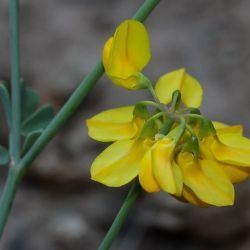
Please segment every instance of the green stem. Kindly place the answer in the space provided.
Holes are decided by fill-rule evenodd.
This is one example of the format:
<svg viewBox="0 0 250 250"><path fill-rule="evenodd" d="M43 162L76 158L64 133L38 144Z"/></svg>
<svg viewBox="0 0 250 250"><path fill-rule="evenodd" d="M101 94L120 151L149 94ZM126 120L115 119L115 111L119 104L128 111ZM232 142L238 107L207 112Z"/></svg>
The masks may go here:
<svg viewBox="0 0 250 250"><path fill-rule="evenodd" d="M102 75L104 71L103 66L101 61L100 61L81 83L68 100L54 118L45 130L25 156L23 158L18 165L18 169L19 167L22 175L23 175L28 167L44 148L58 132L59 130L75 111L82 101L90 91L98 80Z"/></svg>
<svg viewBox="0 0 250 250"><path fill-rule="evenodd" d="M148 85L148 89L152 95L155 101L156 102L160 104L160 102L156 93L151 83L149 84Z"/></svg>
<svg viewBox="0 0 250 250"><path fill-rule="evenodd" d="M126 219L131 208L135 202L140 193L141 189L138 179L136 179L133 184L124 202L110 228L102 242L98 249L99 250L108 250L117 236L122 226Z"/></svg>
<svg viewBox="0 0 250 250"><path fill-rule="evenodd" d="M154 107L160 110L161 110L161 107L158 106L160 105L155 102L151 101L141 101L137 103L140 104L144 104L145 105Z"/></svg>
<svg viewBox="0 0 250 250"><path fill-rule="evenodd" d="M20 56L19 43L20 45L19 38L19 0L10 0L9 3L10 28L10 33L11 55L11 110L12 108L11 117L11 122L10 145L10 152L12 159L12 165L16 165L19 160L20 156L20 130L21 108L20 85Z"/></svg>
<svg viewBox="0 0 250 250"><path fill-rule="evenodd" d="M137 20L141 22L144 22L146 19L151 13L155 7L159 4L161 0L145 0L144 4L140 7L133 17L133 19Z"/></svg>
<svg viewBox="0 0 250 250"><path fill-rule="evenodd" d="M69 119L72 114L80 104L102 75L104 73L104 69L101 61L99 61L94 68L80 84L78 88L74 92L68 100L36 142L30 150L18 164L14 177L10 177L18 181L7 181L1 201L0 206L0 211L3 211L0 217L0 232L3 232L4 227L11 208L11 205L15 195L19 181L26 171L35 158L39 155L44 148L57 133L64 123ZM148 17L148 16L160 1L161 0L146 0L140 8L132 18L142 22ZM20 111L19 114L20 117Z"/></svg>
<svg viewBox="0 0 250 250"><path fill-rule="evenodd" d="M171 128L175 122L175 119L172 118L168 118L167 120L163 125L160 130L159 134L166 135L168 134Z"/></svg>
<svg viewBox="0 0 250 250"><path fill-rule="evenodd" d="M14 168L10 168L8 175L7 180L4 187L3 193L1 194L1 198L0 202L1 206L0 211L0 236L1 238L8 216L9 212L11 208L13 200L17 190L18 185L20 178L18 174L16 173L16 169Z"/></svg>

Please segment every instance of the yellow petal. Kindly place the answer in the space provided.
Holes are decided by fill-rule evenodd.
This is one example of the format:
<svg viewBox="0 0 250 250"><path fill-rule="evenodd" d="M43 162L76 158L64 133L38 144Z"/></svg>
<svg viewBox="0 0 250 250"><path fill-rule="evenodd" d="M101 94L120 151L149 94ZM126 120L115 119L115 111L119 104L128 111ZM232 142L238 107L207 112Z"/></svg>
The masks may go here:
<svg viewBox="0 0 250 250"><path fill-rule="evenodd" d="M194 193L191 189L184 185L183 190L183 196L185 200L194 205L198 206L202 208L206 208L210 206L206 203L200 200Z"/></svg>
<svg viewBox="0 0 250 250"><path fill-rule="evenodd" d="M216 162L212 160L199 160L195 159L190 153L181 153L178 158L178 163L181 168L183 175L184 184L191 189L198 198L205 203L217 206L223 206L232 205L234 201L234 188L232 184L227 176L222 169L218 166Z"/></svg>
<svg viewBox="0 0 250 250"><path fill-rule="evenodd" d="M167 192L171 194L173 194L177 196L180 196L182 191L182 177L181 172L178 165L174 164L173 159L173 151L175 147L175 145L170 139L166 138L159 140L154 146L152 150L153 173L154 176L157 182L162 189Z"/></svg>
<svg viewBox="0 0 250 250"><path fill-rule="evenodd" d="M175 90L179 90L180 91L182 96L182 100L185 105L189 107L198 107L201 105L202 97L202 89L198 81L194 78L187 74L184 68L177 70L166 74L159 78L159 79L156 84L155 89L156 92L159 99L162 103L166 104L170 103L172 99L172 95Z"/></svg>
<svg viewBox="0 0 250 250"><path fill-rule="evenodd" d="M159 78L155 86L155 90L158 97L161 103L168 104L170 103L172 99L172 95L175 90L180 90L182 86L185 76L185 69L184 68L174 71L171 72L164 75Z"/></svg>
<svg viewBox="0 0 250 250"><path fill-rule="evenodd" d="M232 183L237 183L241 182L245 180L249 177L250 171L250 166L249 168L236 166L231 165L222 163L219 163L219 164L230 179Z"/></svg>
<svg viewBox="0 0 250 250"><path fill-rule="evenodd" d="M213 122L213 124L215 128L217 133L232 133L242 135L243 133L243 127L242 125L238 125L230 126L226 124L218 122Z"/></svg>
<svg viewBox="0 0 250 250"><path fill-rule="evenodd" d="M136 89L136 73L142 70L146 66L149 61L151 56L150 51L150 46L148 34L145 26L141 23L135 20L126 20L118 26L115 33L112 41L108 40L104 47L103 56L103 63L107 74L111 79L115 83L129 89Z"/></svg>
<svg viewBox="0 0 250 250"><path fill-rule="evenodd" d="M152 167L152 163L151 150L148 150L146 154L144 156L142 160L140 165L139 176L139 180L141 185L145 191L150 192L156 192L160 191L160 188L153 175Z"/></svg>
<svg viewBox="0 0 250 250"><path fill-rule="evenodd" d="M115 187L121 186L128 183L138 175L139 170L140 162L143 156L150 146L145 142L130 140L124 140L122 141L118 141L114 143L104 150L94 161L91 167L91 178L96 181L108 186Z"/></svg>
<svg viewBox="0 0 250 250"><path fill-rule="evenodd" d="M221 135L219 132L218 136L218 140L216 140L212 143L211 147L211 151L212 151L216 159L221 162L244 167L249 167L250 165L250 140L244 137L237 134L222 133Z"/></svg>
<svg viewBox="0 0 250 250"><path fill-rule="evenodd" d="M214 137L210 136L202 140L202 142L200 142L200 151L203 158L204 159L214 160L218 162L217 163L223 170L230 179L232 183L238 183L248 178L250 171L250 166L249 168L236 166L225 163L223 163L219 161L217 161L213 154L211 150L210 149L210 145L215 142L215 141Z"/></svg>
<svg viewBox="0 0 250 250"><path fill-rule="evenodd" d="M197 80L188 74L186 73L185 79L181 90L182 98L183 103L188 107L194 107L198 108L201 104L202 100L202 95L203 91L201 86Z"/></svg>
<svg viewBox="0 0 250 250"><path fill-rule="evenodd" d="M108 39L105 44L103 50L102 58L103 60L103 65L106 71L108 69L110 60L109 60L111 48L112 48L113 41L113 37L112 37Z"/></svg>
<svg viewBox="0 0 250 250"><path fill-rule="evenodd" d="M86 121L88 129L88 133L90 137L96 140L106 142L133 138L136 134L138 130L137 123L133 120L133 116L134 106L129 106L113 109L108 110L100 113L91 118Z"/></svg>

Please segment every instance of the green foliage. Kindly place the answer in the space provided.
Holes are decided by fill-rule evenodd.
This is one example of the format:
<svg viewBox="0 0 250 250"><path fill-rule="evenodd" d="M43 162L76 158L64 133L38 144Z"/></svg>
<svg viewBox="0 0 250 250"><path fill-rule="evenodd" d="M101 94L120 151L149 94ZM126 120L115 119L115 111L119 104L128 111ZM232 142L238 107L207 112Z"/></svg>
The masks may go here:
<svg viewBox="0 0 250 250"><path fill-rule="evenodd" d="M205 137L210 135L210 134L214 135L216 133L213 125L211 120L207 119L208 118L202 117L204 118L200 120L200 126L201 126L199 134L199 138L202 139Z"/></svg>
<svg viewBox="0 0 250 250"><path fill-rule="evenodd" d="M43 130L36 130L38 131L34 131L30 133L29 133L25 139L25 140L22 151L22 156L26 154L38 138L41 135L42 131Z"/></svg>
<svg viewBox="0 0 250 250"><path fill-rule="evenodd" d="M25 120L22 122L21 131L24 136L26 136L30 133L38 130L45 129L50 122L53 118L54 116L54 112L52 106L47 104L47 105L42 106L40 109L35 112Z"/></svg>
<svg viewBox="0 0 250 250"><path fill-rule="evenodd" d="M22 94L22 96L21 101L22 99L21 116L21 120L23 121L26 119L37 109L40 98L39 94L34 90L31 88L26 86L25 82L23 85Z"/></svg>
<svg viewBox="0 0 250 250"><path fill-rule="evenodd" d="M1 165L6 165L9 161L9 154L8 150L7 150L2 146L0 144L0 165L3 166Z"/></svg>
<svg viewBox="0 0 250 250"><path fill-rule="evenodd" d="M6 118L8 124L10 127L11 121L11 116L10 101L10 97L9 92L6 86L6 83L4 81L0 81L0 97L1 103L2 103Z"/></svg>
<svg viewBox="0 0 250 250"><path fill-rule="evenodd" d="M35 142L41 134L42 132L48 125L54 116L54 112L52 106L48 104L43 106L37 110L40 99L39 94L33 89L27 86L27 84L22 80L22 93L21 122L22 120L21 127L21 132L25 139L22 151L22 155L25 155Z"/></svg>

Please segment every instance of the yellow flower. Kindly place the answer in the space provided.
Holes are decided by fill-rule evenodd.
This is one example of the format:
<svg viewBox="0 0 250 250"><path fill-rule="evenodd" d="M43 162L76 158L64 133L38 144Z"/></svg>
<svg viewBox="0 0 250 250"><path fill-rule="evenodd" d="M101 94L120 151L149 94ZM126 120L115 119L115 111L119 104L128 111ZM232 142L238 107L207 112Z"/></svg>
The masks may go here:
<svg viewBox="0 0 250 250"><path fill-rule="evenodd" d="M177 162L181 169L183 176L183 197L189 202L193 204L201 207L205 207L209 205L219 206L223 206L232 205L234 202L234 188L230 180L221 167L213 160L199 159L193 156L193 154L186 152L179 154Z"/></svg>
<svg viewBox="0 0 250 250"><path fill-rule="evenodd" d="M140 161L144 154L152 144L152 139L143 138L139 138L140 131L145 121L144 117L134 116L135 106L127 106L102 112L96 115L87 121L88 132L90 137L96 140L103 141L103 142L116 141L104 150L94 161L91 167L91 178L96 181L104 184L108 186L117 187L128 183L138 175Z"/></svg>
<svg viewBox="0 0 250 250"><path fill-rule="evenodd" d="M146 29L143 24L137 21L133 20L126 20L118 26L113 37L109 38L104 47L103 52L103 63L106 73L111 80L116 84L122 87L132 90L136 89L141 88L140 83L140 79L143 75L139 73L148 63L151 57L150 50L150 46L148 34Z"/></svg>
<svg viewBox="0 0 250 250"><path fill-rule="evenodd" d="M182 188L183 184L181 171L179 167L174 160L174 150L176 145L172 139L165 137L156 142L151 149L147 151L141 162L139 174L139 180L142 187L148 192L157 192L161 189L173 195L180 196L182 192Z"/></svg>
<svg viewBox="0 0 250 250"><path fill-rule="evenodd" d="M197 80L188 74L184 68L181 69L177 70L176 70L166 74L160 77L156 84L155 89L157 95L161 103L168 104L170 103L172 99L172 95L175 90L179 90L180 91L182 100L184 104L188 107L192 107L196 108L200 106L201 105L202 97L202 93L203 91L201 86Z"/></svg>
<svg viewBox="0 0 250 250"><path fill-rule="evenodd" d="M204 158L216 160L218 164L228 176L233 183L241 182L248 178L250 173L250 140L242 135L243 131L242 126L239 125L235 126L228 126L224 124L218 123L214 123L216 130L217 136L211 136L206 138L202 141L200 146Z"/></svg>

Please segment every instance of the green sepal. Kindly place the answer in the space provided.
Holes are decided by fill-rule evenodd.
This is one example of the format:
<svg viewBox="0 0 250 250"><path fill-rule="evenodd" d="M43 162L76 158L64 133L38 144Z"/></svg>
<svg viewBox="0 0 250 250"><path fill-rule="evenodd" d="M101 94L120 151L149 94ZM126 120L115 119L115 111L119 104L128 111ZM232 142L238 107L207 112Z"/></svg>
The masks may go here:
<svg viewBox="0 0 250 250"><path fill-rule="evenodd" d="M151 83L149 79L143 74L140 72L138 72L135 74L137 78L137 85L136 89L147 89L150 84L151 86Z"/></svg>
<svg viewBox="0 0 250 250"><path fill-rule="evenodd" d="M6 83L4 81L0 81L0 98L2 103L6 118L8 125L10 128L11 120L11 110L10 97L9 92L6 86Z"/></svg>
<svg viewBox="0 0 250 250"><path fill-rule="evenodd" d="M22 151L22 156L24 156L29 150L33 145L38 138L42 133L42 130L36 130L38 131L34 131L30 133L29 133L25 139Z"/></svg>
<svg viewBox="0 0 250 250"><path fill-rule="evenodd" d="M53 109L51 105L43 105L39 110L34 113L24 121L23 121L21 129L22 134L25 136L34 131L38 130L45 129L50 122L53 118L54 117L54 113Z"/></svg>
<svg viewBox="0 0 250 250"><path fill-rule="evenodd" d="M4 148L4 147L0 145L0 164L1 166L6 165L9 161L9 154L8 150Z"/></svg>
<svg viewBox="0 0 250 250"><path fill-rule="evenodd" d="M190 114L196 114L201 115L201 113L199 109L198 108L194 108L190 107L192 108L188 108L190 112Z"/></svg>
<svg viewBox="0 0 250 250"><path fill-rule="evenodd" d="M38 106L39 100L40 102L40 97L38 93L34 90L26 85L26 84L23 80L22 89L22 94L21 113L21 121L23 121L25 120L34 113Z"/></svg>
<svg viewBox="0 0 250 250"><path fill-rule="evenodd" d="M174 113L174 111L179 109L181 102L181 92L179 90L175 90L172 95L172 96L171 108L170 108Z"/></svg>
<svg viewBox="0 0 250 250"><path fill-rule="evenodd" d="M197 137L193 135L184 143L184 145L182 147L182 151L185 152L190 152L194 154L194 156L198 157L200 154L199 145L199 141Z"/></svg>
<svg viewBox="0 0 250 250"><path fill-rule="evenodd" d="M190 114L201 115L201 113L199 109L197 108L188 108L188 109L190 113ZM195 125L197 122L197 118L190 117L189 116L187 120L190 125L193 124L191 125Z"/></svg>
<svg viewBox="0 0 250 250"><path fill-rule="evenodd" d="M133 113L134 117L139 117L145 120L148 120L150 116L150 114L149 113L146 105L141 103L137 103L135 106Z"/></svg>
<svg viewBox="0 0 250 250"><path fill-rule="evenodd" d="M169 117L168 119L167 117L167 120L162 126L159 133L164 135L168 134L173 125L175 121L175 119Z"/></svg>
<svg viewBox="0 0 250 250"><path fill-rule="evenodd" d="M146 121L140 133L140 138L147 138L151 137L150 138L154 137L154 134L155 136L157 126L156 125L155 120L148 119L150 120Z"/></svg>
<svg viewBox="0 0 250 250"><path fill-rule="evenodd" d="M217 134L216 133L216 132L211 120L210 120L205 117L204 118L200 120L200 125L199 138L202 139L205 137L206 137L212 134L213 135Z"/></svg>
<svg viewBox="0 0 250 250"><path fill-rule="evenodd" d="M179 125L175 128L170 131L167 135L167 138L169 138L175 142L177 145L177 143L181 138L183 134L185 131L185 122L181 122L180 125Z"/></svg>

